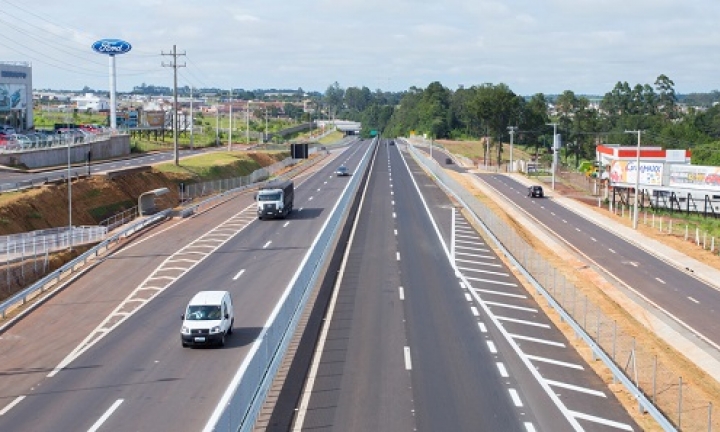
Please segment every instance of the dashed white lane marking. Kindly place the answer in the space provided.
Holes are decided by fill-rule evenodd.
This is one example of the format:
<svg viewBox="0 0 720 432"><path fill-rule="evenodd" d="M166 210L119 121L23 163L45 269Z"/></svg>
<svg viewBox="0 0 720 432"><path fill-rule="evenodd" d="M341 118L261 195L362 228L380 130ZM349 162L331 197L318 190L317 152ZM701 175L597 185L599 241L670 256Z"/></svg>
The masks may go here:
<svg viewBox="0 0 720 432"><path fill-rule="evenodd" d="M567 220L563 219L562 222L566 224L568 223Z"/></svg>
<svg viewBox="0 0 720 432"><path fill-rule="evenodd" d="M272 242L273 241L268 241L263 247L263 249L265 249L269 247Z"/></svg>
<svg viewBox="0 0 720 432"><path fill-rule="evenodd" d="M464 282L460 282L459 284L460 284L461 289L465 289L466 288L466 284L465 286Z"/></svg>
<svg viewBox="0 0 720 432"><path fill-rule="evenodd" d="M480 315L478 310L477 308L473 306L472 308L471 306L471 310L474 316L476 316L476 317Z"/></svg>
<svg viewBox="0 0 720 432"><path fill-rule="evenodd" d="M508 282L504 282L486 279L466 277L466 279L470 281L475 281L490 284L502 285L507 286L516 287L517 285L518 284Z"/></svg>
<svg viewBox="0 0 720 432"><path fill-rule="evenodd" d="M308 201L314 200L312 199L315 197L312 196L310 197L309 197Z"/></svg>
<svg viewBox="0 0 720 432"><path fill-rule="evenodd" d="M610 253L616 254L615 250L611 249L608 249Z"/></svg>
<svg viewBox="0 0 720 432"><path fill-rule="evenodd" d="M479 328L482 333L487 333L487 328L484 323L478 323Z"/></svg>
<svg viewBox="0 0 720 432"><path fill-rule="evenodd" d="M477 289L476 287L475 291L478 292L495 295L509 297L516 298L525 299L528 297L525 295L519 294L515 294L511 293L498 291L482 289Z"/></svg>
<svg viewBox="0 0 720 432"><path fill-rule="evenodd" d="M123 399L117 399L111 406L92 426L87 432L95 432L100 429L103 424L114 412L123 402Z"/></svg>
<svg viewBox="0 0 720 432"><path fill-rule="evenodd" d="M599 397L606 398L607 396L601 391L579 386L553 380L545 379L545 382L552 386L566 389Z"/></svg>
<svg viewBox="0 0 720 432"><path fill-rule="evenodd" d="M515 406L517 407L521 407L524 405L523 404L516 390L511 388L508 390Z"/></svg>
<svg viewBox="0 0 720 432"><path fill-rule="evenodd" d="M394 229L394 235L397 236L398 234L397 233L397 229Z"/></svg>
<svg viewBox="0 0 720 432"><path fill-rule="evenodd" d="M547 328L547 329L551 328L550 325L536 322L513 318L507 317L497 316L496 314L496 319L503 321L509 322L531 326L543 328Z"/></svg>
<svg viewBox="0 0 720 432"><path fill-rule="evenodd" d="M318 187L317 192L320 192L321 190L321 188L319 188Z"/></svg>
<svg viewBox="0 0 720 432"><path fill-rule="evenodd" d="M239 271L233 278L233 280L237 280L245 271L245 269L243 269Z"/></svg>
<svg viewBox="0 0 720 432"><path fill-rule="evenodd" d="M636 262L629 262L629 264L635 267L637 267L640 265Z"/></svg>
<svg viewBox="0 0 720 432"><path fill-rule="evenodd" d="M391 201L391 205L395 206L393 205L395 205L395 201L393 200Z"/></svg>
<svg viewBox="0 0 720 432"><path fill-rule="evenodd" d="M537 356L533 355L526 355L527 358L532 361L542 362L559 366L580 370L584 370L584 367L582 365L561 361L544 357Z"/></svg>
<svg viewBox="0 0 720 432"><path fill-rule="evenodd" d="M490 352L494 354L497 353L497 349L493 341L487 341L488 348Z"/></svg>
<svg viewBox="0 0 720 432"><path fill-rule="evenodd" d="M509 336L514 339L523 340L547 345L561 347L565 347L565 343L558 342L542 339L521 335L508 333L508 337Z"/></svg>
<svg viewBox="0 0 720 432"><path fill-rule="evenodd" d="M412 368L411 355L409 346L405 346L404 349L404 357L406 370L411 370Z"/></svg>
<svg viewBox="0 0 720 432"><path fill-rule="evenodd" d="M2 416L8 412L25 398L27 396L21 395L23 396L19 396L9 404L1 410L0 411L0 416Z"/></svg>
<svg viewBox="0 0 720 432"><path fill-rule="evenodd" d="M666 284L666 282L665 281L661 279L656 277L655 279L660 283L662 284Z"/></svg>
<svg viewBox="0 0 720 432"><path fill-rule="evenodd" d="M400 253L398 252L396 252L396 257L397 261L400 261Z"/></svg>
<svg viewBox="0 0 720 432"><path fill-rule="evenodd" d="M510 275L507 273L501 272L497 272L480 269L474 269L462 267L457 267L458 270L461 270L467 272L471 272L480 273L488 275L492 275L508 277Z"/></svg>
<svg viewBox="0 0 720 432"><path fill-rule="evenodd" d="M502 362L497 362L496 365L500 373L501 377L505 378L509 377L507 370Z"/></svg>
<svg viewBox="0 0 720 432"><path fill-rule="evenodd" d="M286 227L291 223L288 221L284 223L283 227Z"/></svg>
<svg viewBox="0 0 720 432"><path fill-rule="evenodd" d="M597 239L593 237L591 237L591 239L593 242L597 242Z"/></svg>
<svg viewBox="0 0 720 432"><path fill-rule="evenodd" d="M393 219L394 218L396 218L396 214L394 211L392 214Z"/></svg>
<svg viewBox="0 0 720 432"><path fill-rule="evenodd" d="M688 299L697 304L701 303L700 302L694 298L690 296L688 296Z"/></svg>
<svg viewBox="0 0 720 432"><path fill-rule="evenodd" d="M391 196L395 194L393 193L395 192L391 191Z"/></svg>
<svg viewBox="0 0 720 432"><path fill-rule="evenodd" d="M404 300L404 291L403 287L399 287L399 296L400 300Z"/></svg>
<svg viewBox="0 0 720 432"><path fill-rule="evenodd" d="M485 304L493 306L502 307L517 310L525 311L533 313L538 313L538 310L534 308L530 308L521 306L519 306L503 303L489 301L485 301Z"/></svg>
<svg viewBox="0 0 720 432"><path fill-rule="evenodd" d="M525 422L524 425L526 429L527 432L536 432L536 430L533 424L529 422Z"/></svg>
<svg viewBox="0 0 720 432"><path fill-rule="evenodd" d="M469 302L472 302L473 300L471 295L467 293L465 293L466 300Z"/></svg>
<svg viewBox="0 0 720 432"><path fill-rule="evenodd" d="M575 229L577 232L581 232L581 230L580 229L576 227Z"/></svg>
<svg viewBox="0 0 720 432"><path fill-rule="evenodd" d="M626 424L594 416L588 414L582 413L576 411L568 410L569 414L578 419L589 421L613 427L624 430L631 431L633 430L631 426Z"/></svg>

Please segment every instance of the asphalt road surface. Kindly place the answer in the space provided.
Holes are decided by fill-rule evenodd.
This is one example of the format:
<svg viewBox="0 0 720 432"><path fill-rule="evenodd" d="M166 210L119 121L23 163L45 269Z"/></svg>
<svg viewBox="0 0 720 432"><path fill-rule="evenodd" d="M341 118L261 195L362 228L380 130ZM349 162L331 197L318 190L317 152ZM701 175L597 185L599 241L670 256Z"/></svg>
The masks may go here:
<svg viewBox="0 0 720 432"><path fill-rule="evenodd" d="M106 259L0 336L0 431L197 431L203 428L252 345L340 195L346 191L347 178L336 178L333 173L340 162L353 169L368 149L368 141L356 143L305 177L296 180L295 211L285 220L257 221L251 193L243 194L207 212L188 219L165 223ZM224 349L182 349L179 332L184 307L197 290L230 290L235 308L235 328Z"/></svg>
<svg viewBox="0 0 720 432"><path fill-rule="evenodd" d="M491 430L496 431L639 430L604 383L580 357L476 231L454 209L448 198L399 147L382 143L374 159L365 194L327 317L295 420L294 430L329 431Z"/></svg>

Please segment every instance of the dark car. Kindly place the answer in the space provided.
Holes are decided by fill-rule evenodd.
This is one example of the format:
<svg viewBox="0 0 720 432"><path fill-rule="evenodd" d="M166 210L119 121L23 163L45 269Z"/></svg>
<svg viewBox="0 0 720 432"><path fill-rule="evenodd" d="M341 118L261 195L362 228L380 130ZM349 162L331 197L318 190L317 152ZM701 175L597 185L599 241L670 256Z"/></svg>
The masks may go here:
<svg viewBox="0 0 720 432"><path fill-rule="evenodd" d="M339 176L349 176L350 174L350 172L348 168L344 166L340 166L335 172L336 175Z"/></svg>
<svg viewBox="0 0 720 432"><path fill-rule="evenodd" d="M528 197L532 197L543 198L544 196L544 192L542 186L538 186L537 185L533 186L528 187Z"/></svg>

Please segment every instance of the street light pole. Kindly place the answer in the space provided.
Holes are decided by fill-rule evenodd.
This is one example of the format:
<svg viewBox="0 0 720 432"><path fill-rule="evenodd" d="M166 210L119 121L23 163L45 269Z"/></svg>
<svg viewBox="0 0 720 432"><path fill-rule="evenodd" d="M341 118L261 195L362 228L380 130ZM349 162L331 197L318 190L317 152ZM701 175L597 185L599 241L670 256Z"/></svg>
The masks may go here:
<svg viewBox="0 0 720 432"><path fill-rule="evenodd" d="M194 148L194 132L193 134L194 129L193 108L193 88L191 85L190 92L190 149L193 150Z"/></svg>
<svg viewBox="0 0 720 432"><path fill-rule="evenodd" d="M250 137L249 136L249 120L250 106L251 100L248 100L246 108L246 145L249 146Z"/></svg>
<svg viewBox="0 0 720 432"><path fill-rule="evenodd" d="M641 136L642 130L637 130L635 131L626 131L624 133L637 134L636 164L636 172L634 200L633 223L633 229L637 229L639 212L638 205L639 186L640 170L640 152Z"/></svg>
<svg viewBox="0 0 720 432"><path fill-rule="evenodd" d="M548 123L547 125L553 126L553 132L552 151L553 149L552 156L552 162L551 169L552 173L551 188L553 191L555 188L555 176L557 156L557 123Z"/></svg>
<svg viewBox="0 0 720 432"><path fill-rule="evenodd" d="M232 89L230 89L229 111L229 123L228 144L228 151L232 151L232 123L233 117L232 110L233 104L232 93Z"/></svg>
<svg viewBox="0 0 720 432"><path fill-rule="evenodd" d="M215 145L219 147L220 143L219 138L219 126L220 110L219 105L220 107L220 100L218 99L216 106L216 136Z"/></svg>
<svg viewBox="0 0 720 432"><path fill-rule="evenodd" d="M514 134L518 127L514 126L509 126L508 129L509 129L510 137L510 172L514 172L514 167L513 150L514 138Z"/></svg>
<svg viewBox="0 0 720 432"><path fill-rule="evenodd" d="M68 185L68 213L69 217L68 232L68 240L69 250L72 251L73 249L73 240L72 217L72 194L71 171L71 150L70 145L72 141L72 137L69 132L70 128L70 119L69 114L66 119L68 124L68 134L67 147L68 165L67 169Z"/></svg>

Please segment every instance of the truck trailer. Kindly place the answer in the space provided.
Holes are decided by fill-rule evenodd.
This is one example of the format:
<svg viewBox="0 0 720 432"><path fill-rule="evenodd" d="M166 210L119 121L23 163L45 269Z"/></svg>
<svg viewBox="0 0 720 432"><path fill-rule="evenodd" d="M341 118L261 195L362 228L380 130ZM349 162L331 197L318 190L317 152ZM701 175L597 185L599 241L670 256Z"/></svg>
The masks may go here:
<svg viewBox="0 0 720 432"><path fill-rule="evenodd" d="M273 181L266 184L260 188L256 195L257 207L257 214L259 219L268 218L284 218L292 211L294 199L294 183L290 180Z"/></svg>

